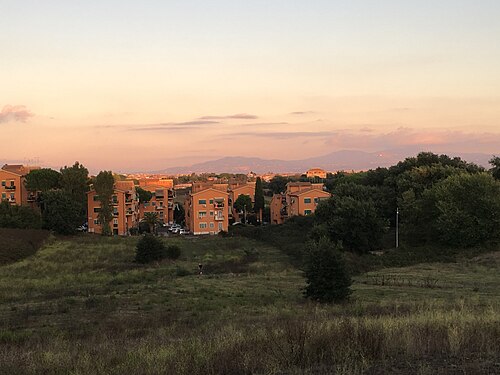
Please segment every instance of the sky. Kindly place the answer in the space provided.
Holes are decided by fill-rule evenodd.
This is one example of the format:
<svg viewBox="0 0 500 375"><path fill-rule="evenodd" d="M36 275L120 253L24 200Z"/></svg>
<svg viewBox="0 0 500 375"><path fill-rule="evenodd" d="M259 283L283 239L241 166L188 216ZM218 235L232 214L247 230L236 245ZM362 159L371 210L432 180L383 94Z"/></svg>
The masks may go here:
<svg viewBox="0 0 500 375"><path fill-rule="evenodd" d="M344 149L371 151L419 146L437 152L477 152L500 155L500 0L308 0L197 0L88 0L84 1L50 0L0 0L0 162L26 161L54 167L72 164L76 159L92 170L136 171L158 169L228 156L245 156L291 160L317 156Z"/></svg>

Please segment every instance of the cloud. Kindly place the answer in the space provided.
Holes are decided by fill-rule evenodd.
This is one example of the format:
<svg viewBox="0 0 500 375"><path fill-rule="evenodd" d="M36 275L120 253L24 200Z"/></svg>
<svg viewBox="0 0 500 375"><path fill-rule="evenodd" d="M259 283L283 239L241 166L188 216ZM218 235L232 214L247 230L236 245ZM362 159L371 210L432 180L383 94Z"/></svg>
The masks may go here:
<svg viewBox="0 0 500 375"><path fill-rule="evenodd" d="M233 119L258 119L258 116L250 114L242 113L241 114L237 114L224 116L203 116L198 119L202 120L214 120Z"/></svg>
<svg viewBox="0 0 500 375"><path fill-rule="evenodd" d="M102 125L95 125L94 128L101 129L123 129L127 131L151 131L156 130L160 131L165 130L188 130L201 128L202 126L219 124L221 123L217 121L199 120L194 121L180 122L154 123L148 124L132 124Z"/></svg>
<svg viewBox="0 0 500 375"><path fill-rule="evenodd" d="M34 114L28 110L27 110L25 106L21 105L14 105L16 106L9 105L5 105L0 113L0 123L6 123L11 121L18 122L26 122L29 118L34 116Z"/></svg>
<svg viewBox="0 0 500 375"><path fill-rule="evenodd" d="M277 139L288 139L306 137L324 137L331 136L333 133L329 131L305 132L300 131L298 132L248 132L232 133L227 135L232 138L239 137L257 137Z"/></svg>
<svg viewBox="0 0 500 375"><path fill-rule="evenodd" d="M314 114L317 112L311 111L296 111L294 112L289 113L292 115L303 115Z"/></svg>
<svg viewBox="0 0 500 375"><path fill-rule="evenodd" d="M289 125L289 123L287 122L265 122L261 123L252 123L242 124L239 126L246 127L261 127L266 126L266 127L278 125Z"/></svg>

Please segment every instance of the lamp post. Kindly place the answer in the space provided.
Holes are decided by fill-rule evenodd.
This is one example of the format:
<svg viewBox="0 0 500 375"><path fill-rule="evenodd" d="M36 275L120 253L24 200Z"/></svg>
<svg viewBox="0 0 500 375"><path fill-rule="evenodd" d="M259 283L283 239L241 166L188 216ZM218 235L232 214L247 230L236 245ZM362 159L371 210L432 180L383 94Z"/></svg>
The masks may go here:
<svg viewBox="0 0 500 375"><path fill-rule="evenodd" d="M396 213L396 248L400 247L399 246L399 209L397 206Z"/></svg>

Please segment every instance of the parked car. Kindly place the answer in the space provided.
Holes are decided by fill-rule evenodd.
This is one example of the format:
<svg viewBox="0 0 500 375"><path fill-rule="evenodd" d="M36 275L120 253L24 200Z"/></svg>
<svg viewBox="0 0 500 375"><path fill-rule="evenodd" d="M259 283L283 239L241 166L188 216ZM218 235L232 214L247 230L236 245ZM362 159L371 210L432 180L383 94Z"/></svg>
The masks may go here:
<svg viewBox="0 0 500 375"><path fill-rule="evenodd" d="M186 229L179 229L178 234L182 235L186 235L189 234L189 231Z"/></svg>
<svg viewBox="0 0 500 375"><path fill-rule="evenodd" d="M174 234L178 234L181 229L180 227L173 227L172 229L171 227L171 232Z"/></svg>

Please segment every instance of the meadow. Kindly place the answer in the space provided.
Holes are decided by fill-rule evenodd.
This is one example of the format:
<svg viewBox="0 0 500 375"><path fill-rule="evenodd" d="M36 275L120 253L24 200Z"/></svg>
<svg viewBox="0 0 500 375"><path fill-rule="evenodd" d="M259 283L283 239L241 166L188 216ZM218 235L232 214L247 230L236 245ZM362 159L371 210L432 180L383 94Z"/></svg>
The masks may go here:
<svg viewBox="0 0 500 375"><path fill-rule="evenodd" d="M301 273L285 253L272 245L242 237L167 238L166 243L181 246L181 259L142 265L133 262L137 238L107 238L89 235L52 239L33 255L0 268L0 373L5 374L379 374L417 373L470 374L500 373L500 252L494 251L470 258L461 258L449 263L419 263L404 267L381 267L355 276L351 301L345 304L325 306L303 299L302 292L305 283ZM203 275L198 274L198 263L203 264Z"/></svg>

